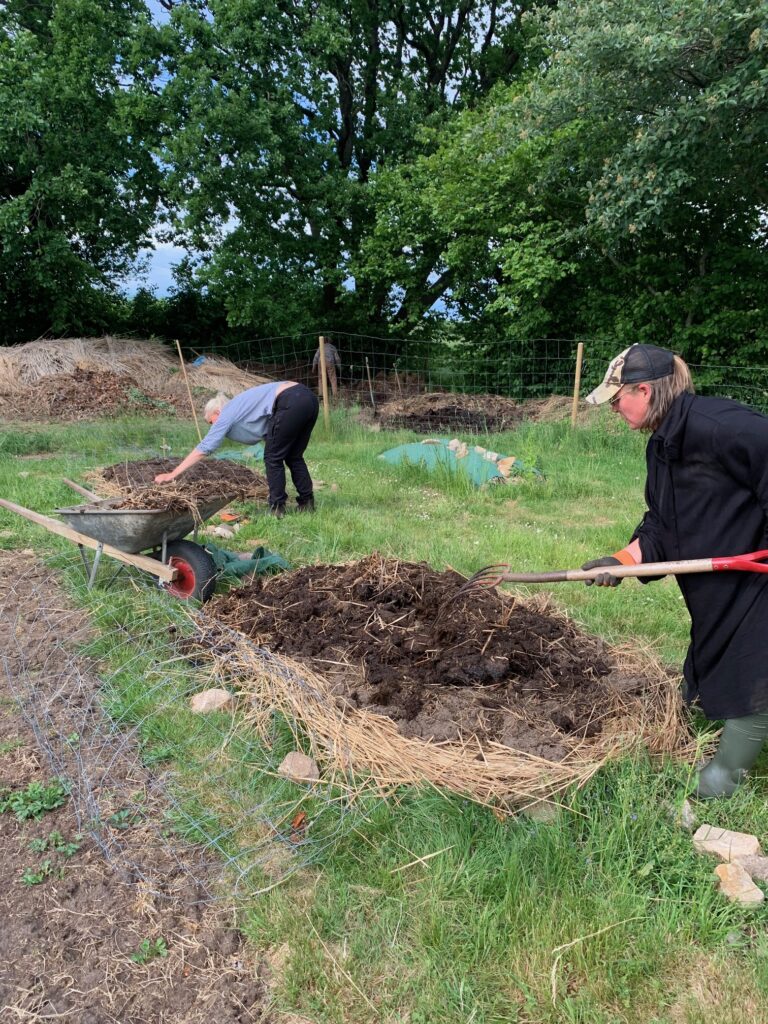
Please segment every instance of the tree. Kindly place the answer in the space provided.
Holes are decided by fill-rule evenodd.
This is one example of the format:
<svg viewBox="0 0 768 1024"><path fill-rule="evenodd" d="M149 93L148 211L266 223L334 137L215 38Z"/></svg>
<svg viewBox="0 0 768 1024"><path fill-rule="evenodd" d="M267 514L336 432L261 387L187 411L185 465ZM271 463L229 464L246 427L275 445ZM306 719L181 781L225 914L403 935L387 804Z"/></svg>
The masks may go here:
<svg viewBox="0 0 768 1024"><path fill-rule="evenodd" d="M159 97L156 86L157 37L143 0L10 0L0 12L0 192L0 325L6 343L51 331L61 333L103 329L111 323L116 286L153 226L162 175L152 152L158 123Z"/></svg>
<svg viewBox="0 0 768 1024"><path fill-rule="evenodd" d="M606 349L641 340L672 343L694 359L716 359L738 351L748 358L765 358L768 341L766 234L766 165L768 161L768 81L765 3L673 1L662 6L635 0L598 0L539 12L528 21L543 61L520 83L497 87L479 107L464 112L434 151L380 175L377 229L364 247L364 272L400 283L409 279L414 255L433 249L432 279L450 278L450 300L460 317L469 317L491 337L502 325L517 337L597 335L606 337Z"/></svg>
<svg viewBox="0 0 768 1024"><path fill-rule="evenodd" d="M169 82L166 92L171 120L165 160L170 167L180 237L201 254L197 278L225 300L231 321L277 332L318 326L351 328L385 321L391 295L388 282L371 278L356 282L350 274L354 257L371 230L376 215L372 181L385 168L413 158L427 143L421 127L443 125L453 110L475 104L495 82L514 74L524 51L519 19L526 5L503 0L449 2L445 0L361 0L288 3L283 0L167 1L176 45L168 62ZM407 298L407 306L425 312L433 302L435 290L422 280Z"/></svg>

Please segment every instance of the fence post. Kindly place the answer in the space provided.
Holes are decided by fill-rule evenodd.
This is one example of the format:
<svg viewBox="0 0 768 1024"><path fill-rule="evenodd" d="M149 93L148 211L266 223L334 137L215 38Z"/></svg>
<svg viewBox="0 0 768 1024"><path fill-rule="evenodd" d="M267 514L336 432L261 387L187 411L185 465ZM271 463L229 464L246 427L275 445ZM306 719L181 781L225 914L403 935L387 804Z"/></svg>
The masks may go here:
<svg viewBox="0 0 768 1024"><path fill-rule="evenodd" d="M573 429L576 424L579 397L581 376L584 342L579 342L577 348L575 377L572 409L571 418L571 425Z"/></svg>
<svg viewBox="0 0 768 1024"><path fill-rule="evenodd" d="M319 366L321 381L321 387L323 406L324 424L326 430L329 430L330 424L329 415L328 386L326 368L325 343L325 336L319 336Z"/></svg>

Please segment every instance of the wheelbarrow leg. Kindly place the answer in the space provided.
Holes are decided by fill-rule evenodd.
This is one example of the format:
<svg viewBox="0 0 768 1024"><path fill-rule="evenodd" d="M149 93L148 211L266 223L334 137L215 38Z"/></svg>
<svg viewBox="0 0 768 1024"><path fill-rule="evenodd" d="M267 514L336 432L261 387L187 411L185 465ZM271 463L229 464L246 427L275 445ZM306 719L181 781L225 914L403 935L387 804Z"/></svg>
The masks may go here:
<svg viewBox="0 0 768 1024"><path fill-rule="evenodd" d="M103 550L103 544L99 543L95 549L92 563L89 563L85 548L82 544L78 544L81 557L84 564L87 578L87 589L92 590Z"/></svg>

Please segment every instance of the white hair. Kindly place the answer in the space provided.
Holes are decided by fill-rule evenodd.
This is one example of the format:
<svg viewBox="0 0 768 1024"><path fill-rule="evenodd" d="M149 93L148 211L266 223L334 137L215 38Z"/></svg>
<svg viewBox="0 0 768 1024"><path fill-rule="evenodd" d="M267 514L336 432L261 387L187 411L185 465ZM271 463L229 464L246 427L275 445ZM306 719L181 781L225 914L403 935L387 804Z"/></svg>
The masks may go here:
<svg viewBox="0 0 768 1024"><path fill-rule="evenodd" d="M216 413L220 413L229 400L228 396L221 392L218 393L206 403L204 410L204 416L207 417Z"/></svg>

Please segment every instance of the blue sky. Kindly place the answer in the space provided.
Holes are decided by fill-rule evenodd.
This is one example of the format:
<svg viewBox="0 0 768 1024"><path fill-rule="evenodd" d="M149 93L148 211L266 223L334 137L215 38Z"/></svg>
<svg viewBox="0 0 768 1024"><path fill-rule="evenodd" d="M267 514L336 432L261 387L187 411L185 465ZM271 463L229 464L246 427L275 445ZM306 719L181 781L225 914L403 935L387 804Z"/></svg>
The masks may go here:
<svg viewBox="0 0 768 1024"><path fill-rule="evenodd" d="M153 289L158 296L164 296L168 294L173 284L172 266L180 262L188 251L170 243L162 243L158 242L153 249L142 249L139 256L147 262L146 273L134 275L126 278L123 286L126 293L131 297L142 287Z"/></svg>

